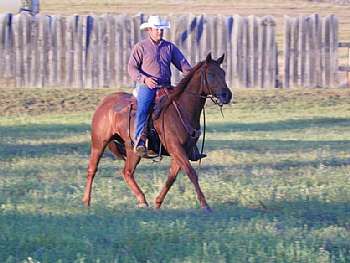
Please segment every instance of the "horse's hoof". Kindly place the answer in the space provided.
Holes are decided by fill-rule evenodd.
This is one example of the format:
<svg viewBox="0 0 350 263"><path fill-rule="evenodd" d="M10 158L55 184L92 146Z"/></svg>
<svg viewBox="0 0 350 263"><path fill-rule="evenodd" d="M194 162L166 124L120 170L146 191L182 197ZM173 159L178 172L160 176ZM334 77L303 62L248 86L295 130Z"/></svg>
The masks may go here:
<svg viewBox="0 0 350 263"><path fill-rule="evenodd" d="M149 206L147 202L143 203L138 203L137 206L139 208L148 208Z"/></svg>
<svg viewBox="0 0 350 263"><path fill-rule="evenodd" d="M83 200L85 199L82 200L84 207L89 208L90 206L90 201L88 200Z"/></svg>
<svg viewBox="0 0 350 263"><path fill-rule="evenodd" d="M204 213L208 213L208 214L213 212L213 210L208 206L206 206L202 208L202 210Z"/></svg>
<svg viewBox="0 0 350 263"><path fill-rule="evenodd" d="M158 210L160 209L161 205L161 203L155 203L155 209Z"/></svg>

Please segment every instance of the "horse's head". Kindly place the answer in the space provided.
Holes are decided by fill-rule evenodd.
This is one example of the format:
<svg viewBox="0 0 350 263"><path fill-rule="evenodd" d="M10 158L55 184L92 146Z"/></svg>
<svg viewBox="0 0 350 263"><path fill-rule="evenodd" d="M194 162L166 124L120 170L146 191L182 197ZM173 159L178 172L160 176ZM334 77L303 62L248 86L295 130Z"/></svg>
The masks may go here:
<svg viewBox="0 0 350 263"><path fill-rule="evenodd" d="M232 93L228 87L225 78L225 72L220 66L224 59L224 54L216 60L212 59L211 52L207 56L205 61L201 68L201 87L203 95L208 96L206 97L216 98L216 103L221 106L230 102L232 98Z"/></svg>

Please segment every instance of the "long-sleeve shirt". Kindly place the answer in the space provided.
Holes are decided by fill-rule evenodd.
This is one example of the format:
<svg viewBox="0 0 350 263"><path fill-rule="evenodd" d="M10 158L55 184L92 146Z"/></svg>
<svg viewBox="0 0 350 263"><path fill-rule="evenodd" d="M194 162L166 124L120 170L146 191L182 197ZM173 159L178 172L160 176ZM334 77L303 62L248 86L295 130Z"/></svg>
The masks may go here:
<svg viewBox="0 0 350 263"><path fill-rule="evenodd" d="M174 44L166 40L162 40L157 44L149 37L137 43L133 48L130 58L129 57L128 70L129 74L133 80L140 83L144 83L146 77L152 77L161 86L166 86L171 84L171 73L170 66L172 62L178 70L184 73L189 72L192 68L181 52Z"/></svg>

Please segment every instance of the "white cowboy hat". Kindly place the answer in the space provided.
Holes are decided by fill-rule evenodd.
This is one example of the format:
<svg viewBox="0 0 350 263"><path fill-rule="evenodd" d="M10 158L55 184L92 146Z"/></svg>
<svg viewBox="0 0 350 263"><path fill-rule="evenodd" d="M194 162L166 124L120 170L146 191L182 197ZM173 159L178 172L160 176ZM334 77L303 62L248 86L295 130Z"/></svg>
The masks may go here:
<svg viewBox="0 0 350 263"><path fill-rule="evenodd" d="M169 29L170 27L170 26L169 22L161 19L160 16L150 16L148 19L148 21L140 25L140 30L143 30L147 28L165 29Z"/></svg>

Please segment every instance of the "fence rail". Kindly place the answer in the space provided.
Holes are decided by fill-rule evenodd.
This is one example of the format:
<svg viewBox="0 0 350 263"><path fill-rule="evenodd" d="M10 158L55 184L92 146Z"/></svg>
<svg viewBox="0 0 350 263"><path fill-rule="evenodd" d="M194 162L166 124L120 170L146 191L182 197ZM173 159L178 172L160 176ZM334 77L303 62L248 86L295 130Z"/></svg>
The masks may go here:
<svg viewBox="0 0 350 263"><path fill-rule="evenodd" d="M164 37L175 43L184 53L192 65L204 59L209 50L216 57L226 53L226 59L223 66L226 71L228 84L233 87L254 88L291 87L295 86L310 87L326 87L336 85L338 34L338 22L335 16L321 17L316 14L311 16L285 17L284 58L282 67L278 64L278 48L276 40L276 22L273 17L237 16L199 16L191 15L169 16L171 27ZM127 64L132 46L146 35L138 29L140 24L147 19L143 14L136 16L114 15L90 16L31 16L27 14L12 15L8 14L0 14L0 78L15 78L16 87L42 87L59 86L85 88L128 86L134 85L127 73ZM174 75L172 80L175 84L181 76L173 69ZM283 73L283 81L279 80L279 68L284 68Z"/></svg>

